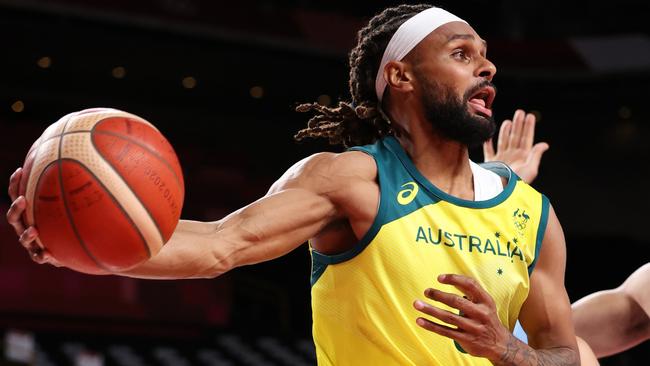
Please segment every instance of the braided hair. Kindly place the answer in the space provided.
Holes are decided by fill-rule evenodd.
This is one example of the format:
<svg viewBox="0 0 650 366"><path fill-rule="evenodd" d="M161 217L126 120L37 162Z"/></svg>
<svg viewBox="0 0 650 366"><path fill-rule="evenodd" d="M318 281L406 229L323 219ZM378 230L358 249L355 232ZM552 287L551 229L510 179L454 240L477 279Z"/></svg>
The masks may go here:
<svg viewBox="0 0 650 366"><path fill-rule="evenodd" d="M352 146L370 144L383 137L394 133L389 121L382 111L375 90L375 80L383 54L392 36L405 21L422 11L433 6L425 4L417 5L404 5L388 8L372 18L366 27L360 29L357 35L357 44L349 54L349 86L352 102L340 101L336 107L328 107L315 103L300 104L296 107L296 111L301 112L314 111L315 115L309 120L306 128L301 130L293 137L299 141L308 138L328 138L330 144L348 147Z"/></svg>

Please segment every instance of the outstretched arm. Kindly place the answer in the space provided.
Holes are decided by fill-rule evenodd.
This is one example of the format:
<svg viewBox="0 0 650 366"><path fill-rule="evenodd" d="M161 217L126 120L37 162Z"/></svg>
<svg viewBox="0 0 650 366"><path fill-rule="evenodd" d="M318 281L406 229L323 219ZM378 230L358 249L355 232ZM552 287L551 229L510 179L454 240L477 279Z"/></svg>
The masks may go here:
<svg viewBox="0 0 650 366"><path fill-rule="evenodd" d="M358 165L344 163L353 153L340 154L322 153L303 160L288 170L272 187L266 196L216 222L202 222L181 220L171 238L157 255L138 267L118 274L134 277L167 279L215 277L235 267L273 259L289 252L320 232L331 222L343 217L343 211L337 201L346 194L340 192L354 186L357 181L367 182L360 175ZM6 216L20 237L20 242L31 254L33 259L41 263L58 264L45 248L39 248L34 240L38 234L35 228L25 228L20 217L25 207L24 197L16 197L16 182L21 180L13 175L10 186L10 194L15 201Z"/></svg>
<svg viewBox="0 0 650 366"><path fill-rule="evenodd" d="M585 339L598 357L609 356L626 350L650 338L650 262L638 269L618 288L594 293L579 300L573 304L573 319L577 335Z"/></svg>
<svg viewBox="0 0 650 366"><path fill-rule="evenodd" d="M495 153L492 138L483 144L484 161L501 161L509 165L525 182L530 184L536 178L543 153L550 148L548 144L544 142L534 144L534 139L536 120L535 114L527 113L518 108L515 112L512 120L506 120L502 123L497 140L497 150Z"/></svg>
<svg viewBox="0 0 650 366"><path fill-rule="evenodd" d="M274 259L291 251L312 237L330 222L337 214L336 208L328 198L304 188L286 188L267 196L231 214L219 221L210 223L182 220L169 241L158 254L142 265L120 274L133 277L166 279L183 278L213 278L236 267Z"/></svg>

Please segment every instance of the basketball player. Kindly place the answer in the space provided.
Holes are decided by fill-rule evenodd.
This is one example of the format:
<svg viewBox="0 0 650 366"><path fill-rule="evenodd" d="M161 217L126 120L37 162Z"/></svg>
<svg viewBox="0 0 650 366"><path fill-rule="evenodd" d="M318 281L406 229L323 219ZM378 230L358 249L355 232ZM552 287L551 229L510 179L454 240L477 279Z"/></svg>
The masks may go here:
<svg viewBox="0 0 650 366"><path fill-rule="evenodd" d="M156 257L122 275L144 278L211 278L238 267L280 257L310 239L312 258L312 285L313 331L319 365L578 365L579 361L568 298L564 286L565 246L561 226L547 199L522 181L504 164L493 163L485 168L470 162L467 149L488 140L495 130L491 107L496 93L492 81L497 69L486 57L486 44L467 22L443 10L425 5L403 5L384 10L359 31L358 43L350 55L350 88L353 101L331 109L314 104L302 105L298 110L318 112L296 138L321 137L353 148L341 154L320 153L300 161L275 182L265 197L213 223L182 220L171 239ZM7 217L36 261L56 264L45 248L37 247L35 228L25 228L19 218L26 205L23 197L15 199ZM518 340L510 333L518 317L528 334L530 346ZM10 194L15 198L18 173L12 179Z"/></svg>

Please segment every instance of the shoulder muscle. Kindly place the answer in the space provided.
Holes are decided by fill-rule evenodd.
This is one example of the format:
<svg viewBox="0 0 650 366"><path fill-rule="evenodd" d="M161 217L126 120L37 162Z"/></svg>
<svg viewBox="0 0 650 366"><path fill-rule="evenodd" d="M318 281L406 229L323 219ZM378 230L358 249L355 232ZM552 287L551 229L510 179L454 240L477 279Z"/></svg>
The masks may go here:
<svg viewBox="0 0 650 366"><path fill-rule="evenodd" d="M322 195L330 195L343 189L353 182L358 181L374 182L377 174L377 169L372 157L364 153L355 151L340 153L320 153L312 155L296 163L283 174L271 187L268 193L271 194L288 188L303 188Z"/></svg>

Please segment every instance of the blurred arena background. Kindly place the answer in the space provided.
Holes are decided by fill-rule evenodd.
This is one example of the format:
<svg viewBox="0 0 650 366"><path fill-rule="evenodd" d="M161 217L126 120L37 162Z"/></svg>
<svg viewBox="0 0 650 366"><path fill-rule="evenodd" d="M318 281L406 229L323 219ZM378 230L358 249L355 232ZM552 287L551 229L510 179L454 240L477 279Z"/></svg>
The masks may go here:
<svg viewBox="0 0 650 366"><path fill-rule="evenodd" d="M294 143L292 134L304 125L307 116L292 112L296 103L314 101L327 105L348 98L346 55L353 44L356 30L374 13L395 1L242 0L231 2L201 0L0 0L0 146L0 177L5 188L10 174L21 164L28 149L45 127L67 113L90 107L112 107L138 114L155 124L175 146L185 173L187 194L182 217L212 221L262 196L268 187L296 160L328 147L323 142ZM566 232L568 249L567 287L572 302L592 292L617 286L635 269L649 260L650 117L648 111L650 80L650 5L646 1L584 2L556 1L468 1L435 2L469 21L489 43L488 55L499 69L495 82L500 91L495 106L497 121L509 118L516 107L534 111L539 116L538 138L551 143L534 186L549 196ZM0 223L0 365L298 365L315 365L311 333L309 289L310 260L306 246L277 261L238 269L217 279L161 282L112 277L94 277L31 263L3 218ZM630 351L602 360L603 365L643 365L650 357L648 341ZM0 209L4 213L11 202L2 194ZM475 160L482 160L481 151L472 151Z"/></svg>

